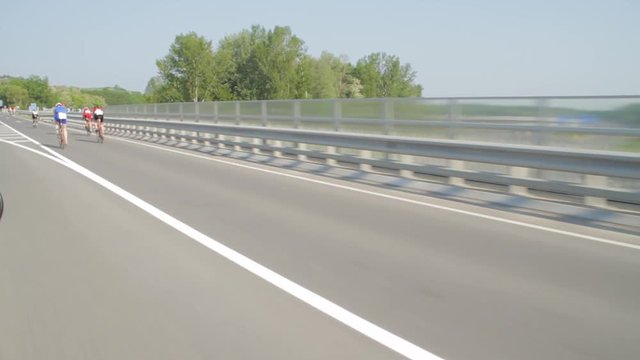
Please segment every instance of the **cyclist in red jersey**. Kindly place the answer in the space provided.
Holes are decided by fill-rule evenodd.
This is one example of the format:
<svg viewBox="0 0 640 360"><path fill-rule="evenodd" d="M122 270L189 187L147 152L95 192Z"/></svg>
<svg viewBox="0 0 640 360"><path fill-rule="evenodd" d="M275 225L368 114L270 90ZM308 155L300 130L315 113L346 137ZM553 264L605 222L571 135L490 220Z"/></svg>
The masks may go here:
<svg viewBox="0 0 640 360"><path fill-rule="evenodd" d="M87 132L87 134L91 134L93 126L93 114L91 110L87 107L83 107L83 117L85 121L85 128Z"/></svg>

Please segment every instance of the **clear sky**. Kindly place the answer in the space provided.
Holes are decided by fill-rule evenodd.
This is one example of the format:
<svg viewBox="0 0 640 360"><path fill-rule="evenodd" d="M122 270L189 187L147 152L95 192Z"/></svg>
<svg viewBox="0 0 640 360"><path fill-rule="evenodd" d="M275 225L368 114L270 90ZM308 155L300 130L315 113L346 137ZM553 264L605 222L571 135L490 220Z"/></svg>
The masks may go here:
<svg viewBox="0 0 640 360"><path fill-rule="evenodd" d="M18 0L4 5L0 20L2 43L0 50L0 75L27 76L32 74L48 77L50 84L86 87L120 86L130 90L143 91L149 79L156 74L155 60L165 56L176 35L193 31L217 44L221 38L258 24L270 29L277 25L287 26L306 43L308 54L318 56L324 49L337 55L345 54L353 64L363 56L379 51L398 56L403 63L409 63L417 73L417 82L424 87L423 96L470 96L603 95L640 94L640 1L636 0L387 0L346 1L262 0L225 1L205 0L158 0L154 1L122 0L89 1L85 0Z"/></svg>

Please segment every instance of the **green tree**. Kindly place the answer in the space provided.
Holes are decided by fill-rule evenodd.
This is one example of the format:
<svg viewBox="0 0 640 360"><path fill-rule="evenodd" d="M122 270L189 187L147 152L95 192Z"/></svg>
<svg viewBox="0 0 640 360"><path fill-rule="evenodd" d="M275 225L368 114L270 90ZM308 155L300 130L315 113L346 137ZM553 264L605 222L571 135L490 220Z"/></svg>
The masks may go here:
<svg viewBox="0 0 640 360"><path fill-rule="evenodd" d="M213 52L211 42L199 36L195 32L177 35L174 42L171 46L169 53L162 59L155 61L160 75L170 89L169 93L174 91L181 95L181 101L199 101L206 100L211 98L209 92L210 84L213 79Z"/></svg>
<svg viewBox="0 0 640 360"><path fill-rule="evenodd" d="M29 97L29 103L34 102L41 106L46 106L51 104L52 100L52 93L46 77L41 77L33 75L25 79L19 79L21 86L27 90Z"/></svg>
<svg viewBox="0 0 640 360"><path fill-rule="evenodd" d="M21 108L26 108L29 99L29 95L27 90L23 87L19 85L14 82L10 82L2 85L0 89L0 96L6 100L6 105L11 106L18 106Z"/></svg>
<svg viewBox="0 0 640 360"><path fill-rule="evenodd" d="M280 99L304 97L306 90L300 77L305 75L303 65L306 55L303 41L294 35L288 27L276 27L272 30L267 30L261 26L255 25L249 30L244 30L237 34L226 37L221 41L214 57L215 68L214 73L216 98L223 99L230 97L247 100L264 99Z"/></svg>
<svg viewBox="0 0 640 360"><path fill-rule="evenodd" d="M292 33L289 27L282 27L276 26L274 29L267 32L265 41L262 41L256 44L254 58L258 69L263 77L263 81L256 84L259 90L257 96L261 99L286 99L303 97L302 89L297 88L297 78L300 74L300 67L305 55L306 50L304 46L304 42Z"/></svg>
<svg viewBox="0 0 640 360"><path fill-rule="evenodd" d="M224 88L224 93L231 94L234 99L247 100L253 100L258 98L259 83L265 80L259 68L255 58L255 49L258 43L266 41L266 30L262 27L255 25L249 30L244 30L239 33L226 37L220 41L218 49L215 54L215 60L214 62L218 81L220 86ZM222 100L222 96L217 97Z"/></svg>
<svg viewBox="0 0 640 360"><path fill-rule="evenodd" d="M422 90L422 86L414 83L416 75L409 64L402 65L398 57L379 52L373 53L359 60L354 68L353 75L359 79L363 87L362 92L365 97L398 97L421 96Z"/></svg>
<svg viewBox="0 0 640 360"><path fill-rule="evenodd" d="M166 83L166 81L159 76L157 76L150 79L147 85L145 92L145 98L147 102L152 103L164 103L177 102L182 101L182 96L177 90Z"/></svg>
<svg viewBox="0 0 640 360"><path fill-rule="evenodd" d="M68 107L76 109L83 108L81 107L105 106L106 103L103 97L86 93L77 88L63 87L56 87L53 91L54 102L62 102Z"/></svg>
<svg viewBox="0 0 640 360"><path fill-rule="evenodd" d="M328 52L324 51L314 63L311 88L312 97L317 98L331 98L348 97L347 85L353 81L350 74L353 68L345 56L338 57Z"/></svg>
<svg viewBox="0 0 640 360"><path fill-rule="evenodd" d="M138 92L128 91L122 88L117 85L113 87L108 87L96 89L83 89L82 91L85 93L101 97L104 99L107 105L135 104L143 103L145 99L144 95Z"/></svg>

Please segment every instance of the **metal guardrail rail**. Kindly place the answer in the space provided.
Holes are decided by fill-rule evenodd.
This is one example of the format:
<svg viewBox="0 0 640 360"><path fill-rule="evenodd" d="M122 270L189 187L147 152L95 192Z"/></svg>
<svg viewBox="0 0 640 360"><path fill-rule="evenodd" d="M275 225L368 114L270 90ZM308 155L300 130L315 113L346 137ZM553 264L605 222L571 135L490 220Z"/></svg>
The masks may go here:
<svg viewBox="0 0 640 360"><path fill-rule="evenodd" d="M629 148L628 143L640 142L640 95L622 96L503 97L413 98L301 100L245 101L124 105L108 106L105 110L106 116L120 118L178 121L187 121L211 124L270 127L417 137L423 138L476 141L521 145L560 146L564 147L614 151Z"/></svg>
<svg viewBox="0 0 640 360"><path fill-rule="evenodd" d="M221 148L248 149L253 152L267 152L276 156L291 155L304 159L324 159L328 164L335 165L339 162L357 164L363 170L371 171L372 167L398 171L401 176L412 177L422 174L447 178L450 184L465 185L466 180L507 186L510 193L528 195L528 189L583 197L586 204L603 207L607 200L635 204L640 204L640 191L636 189L615 188L609 185L609 178L625 179L640 183L640 155L632 153L578 150L518 145L501 145L477 142L423 139L392 136L285 129L206 124L191 122L158 121L109 118L107 128L113 134L141 134L145 136L188 141ZM582 183L551 181L533 177L534 170L551 170L582 175ZM509 169L506 173L470 170L466 168L466 162L499 165ZM446 165L422 164L415 161L423 157L445 159Z"/></svg>
<svg viewBox="0 0 640 360"><path fill-rule="evenodd" d="M276 156L295 156L302 160L319 159L331 165L354 164L366 171L377 169L397 171L400 176L411 178L426 176L444 178L448 183L463 186L480 183L502 186L510 193L531 196L530 190L580 197L588 205L605 206L611 201L640 205L640 153L608 151L550 146L543 138L548 133L587 136L587 142L597 142L603 137L640 140L640 128L629 127L623 128L557 124L549 114L550 101L603 101L612 103L599 107L608 109L640 102L640 96L568 97L522 98L500 97L482 98L382 99L314 101L269 101L247 102L156 104L111 106L106 108L107 130L113 134L135 134L159 138L172 138L220 148L247 149L253 152L266 152ZM495 115L473 116L460 114L462 101L532 101L537 105L536 116ZM523 144L492 139L468 140L461 133L488 130L529 132L533 135ZM399 130L406 125L412 130L444 127L443 138L433 138L418 131L417 136L408 137ZM416 116L416 100L421 110L429 109L434 101L443 101L444 114L432 114L422 119L406 119ZM557 172L571 175L569 180L550 179L539 175L545 172ZM312 116L305 116L304 106L315 106L325 109ZM380 111L367 118L359 117L372 106ZM498 107L490 107L490 111L503 111ZM607 110L592 110L605 115ZM423 101L427 101L427 107L420 107ZM348 128L356 123L360 128ZM171 107L180 111L170 113Z"/></svg>

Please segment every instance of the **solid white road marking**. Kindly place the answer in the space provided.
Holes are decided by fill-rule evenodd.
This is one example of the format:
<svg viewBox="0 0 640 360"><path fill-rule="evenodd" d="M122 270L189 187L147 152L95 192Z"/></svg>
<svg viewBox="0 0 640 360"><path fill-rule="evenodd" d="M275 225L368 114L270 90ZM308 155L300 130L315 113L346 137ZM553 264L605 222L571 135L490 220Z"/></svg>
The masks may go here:
<svg viewBox="0 0 640 360"><path fill-rule="evenodd" d="M35 143L52 155L14 143L1 140L0 142L4 142L38 154L54 161L90 179L170 226L257 276L331 317L339 321L366 336L410 359L437 360L441 358L345 309L323 297L305 288L264 266L211 238L105 179L54 151L40 145L34 139Z"/></svg>

